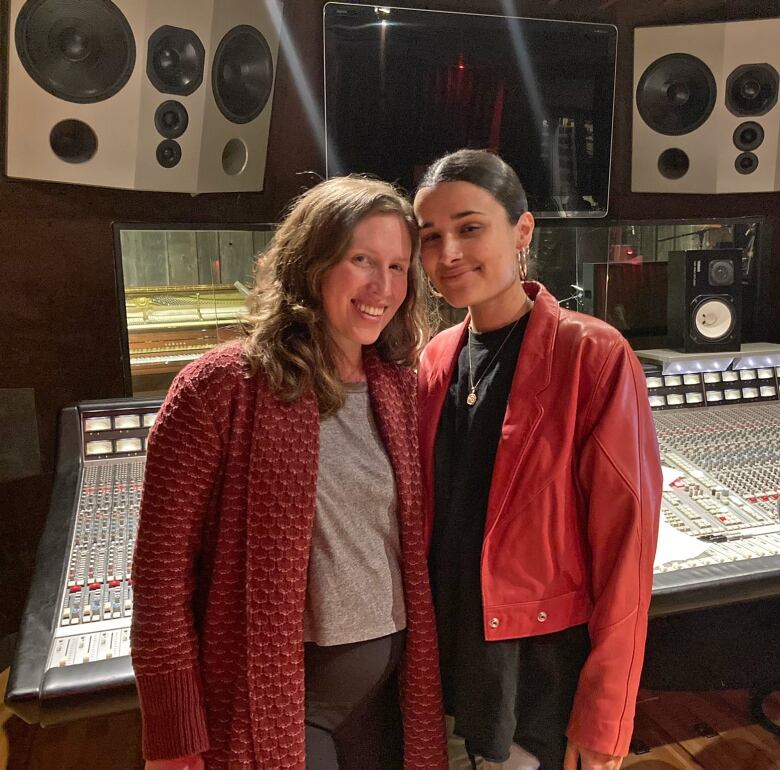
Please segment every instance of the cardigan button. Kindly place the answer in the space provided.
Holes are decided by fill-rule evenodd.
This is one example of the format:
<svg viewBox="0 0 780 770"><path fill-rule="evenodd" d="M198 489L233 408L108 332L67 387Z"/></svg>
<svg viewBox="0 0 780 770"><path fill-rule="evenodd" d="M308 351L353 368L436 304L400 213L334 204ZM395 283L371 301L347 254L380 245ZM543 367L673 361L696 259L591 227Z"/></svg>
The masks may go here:
<svg viewBox="0 0 780 770"><path fill-rule="evenodd" d="M498 618L494 617L492 618L491 618L489 622L489 626L493 629L494 629L498 628L500 624L500 620Z"/></svg>
<svg viewBox="0 0 780 770"><path fill-rule="evenodd" d="M540 622L544 622L546 621L548 617L546 612L542 611L540 611L537 616L537 620Z"/></svg>

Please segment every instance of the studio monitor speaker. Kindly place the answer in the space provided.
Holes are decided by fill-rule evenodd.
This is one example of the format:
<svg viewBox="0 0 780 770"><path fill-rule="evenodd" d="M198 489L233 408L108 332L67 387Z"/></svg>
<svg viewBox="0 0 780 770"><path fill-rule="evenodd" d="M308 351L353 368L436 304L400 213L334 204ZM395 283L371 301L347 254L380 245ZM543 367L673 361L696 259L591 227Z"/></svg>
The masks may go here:
<svg viewBox="0 0 780 770"><path fill-rule="evenodd" d="M281 0L28 0L10 0L7 157L6 172L11 177L133 189L184 192L210 192L262 190L264 176L281 17Z"/></svg>
<svg viewBox="0 0 780 770"><path fill-rule="evenodd" d="M712 250L678 251L669 253L667 279L667 345L687 353L739 351L741 342L741 309L742 253L740 249L716 249Z"/></svg>
<svg viewBox="0 0 780 770"><path fill-rule="evenodd" d="M721 193L780 191L780 106L777 99L780 82L780 19L642 28L634 29L634 90L632 160L632 191L637 192Z"/></svg>

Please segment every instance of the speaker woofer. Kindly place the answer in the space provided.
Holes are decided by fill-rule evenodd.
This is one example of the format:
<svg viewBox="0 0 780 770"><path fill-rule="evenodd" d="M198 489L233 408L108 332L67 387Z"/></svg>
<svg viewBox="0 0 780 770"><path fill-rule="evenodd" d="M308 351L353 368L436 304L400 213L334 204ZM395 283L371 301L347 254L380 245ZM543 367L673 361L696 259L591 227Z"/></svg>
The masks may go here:
<svg viewBox="0 0 780 770"><path fill-rule="evenodd" d="M215 54L212 70L212 84L215 100L220 111L229 121L240 124L249 122L259 115L267 103L273 84L273 59L269 45L260 31L250 25L240 25L227 32L220 42Z"/></svg>
<svg viewBox="0 0 780 770"><path fill-rule="evenodd" d="M169 26L164 26L157 29L150 37L148 45L147 66L147 77L159 92L185 96L193 93L202 84L205 58L205 49L196 33L190 30Z"/></svg>
<svg viewBox="0 0 780 770"><path fill-rule="evenodd" d="M669 148L660 154L658 161L658 169L662 176L669 179L678 179L684 176L689 170L689 159L687 154L682 150L678 148Z"/></svg>
<svg viewBox="0 0 780 770"><path fill-rule="evenodd" d="M703 297L697 299L694 304L691 330L698 337L709 342L716 342L729 336L734 328L736 321L736 313L733 305L722 297Z"/></svg>
<svg viewBox="0 0 780 770"><path fill-rule="evenodd" d="M94 103L107 99L117 93L128 81L134 68L136 52L132 30L126 18L116 5L108 0L30 0L20 9L15 26L15 42L20 61L31 78L47 92L61 99L76 103Z"/></svg>
<svg viewBox="0 0 780 770"><path fill-rule="evenodd" d="M704 123L714 108L717 90L715 80L708 66L696 57L682 53L664 55L648 66L640 78L636 94L637 110L649 127L665 135L679 135L691 132Z"/></svg>
<svg viewBox="0 0 780 770"><path fill-rule="evenodd" d="M760 146L764 139L764 129L758 122L748 121L739 125L735 130L733 136L733 142L738 149L745 151L749 151L755 149Z"/></svg>
<svg viewBox="0 0 780 770"><path fill-rule="evenodd" d="M93 129L84 122L73 119L68 119L55 124L50 133L50 146L57 157L66 162L75 164L89 161L96 153L98 144L97 137Z"/></svg>
<svg viewBox="0 0 780 770"><path fill-rule="evenodd" d="M738 67L729 75L726 86L726 106L732 114L739 116L757 116L766 114L777 102L780 77L774 67L766 63L743 65Z"/></svg>
<svg viewBox="0 0 780 770"><path fill-rule="evenodd" d="M164 168L170 168L174 167L180 162L182 155L181 147L176 141L169 139L164 139L158 146L156 150L156 157L159 164Z"/></svg>
<svg viewBox="0 0 780 770"><path fill-rule="evenodd" d="M155 113L154 120L155 126L158 132L165 138L174 139L180 137L185 132L188 125L188 114L186 109L180 102L173 100L168 100L159 105Z"/></svg>

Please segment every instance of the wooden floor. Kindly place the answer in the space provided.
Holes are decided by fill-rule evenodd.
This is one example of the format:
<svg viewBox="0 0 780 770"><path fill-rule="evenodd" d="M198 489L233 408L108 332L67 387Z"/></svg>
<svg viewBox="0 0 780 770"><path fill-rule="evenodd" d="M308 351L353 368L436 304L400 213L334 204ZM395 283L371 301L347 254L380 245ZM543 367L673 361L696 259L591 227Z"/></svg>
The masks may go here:
<svg viewBox="0 0 780 770"><path fill-rule="evenodd" d="M634 734L635 748L640 741L650 751L630 754L622 766L634 770L780 770L780 737L753 723L749 708L747 691L738 690L697 693L682 692L640 693ZM780 704L773 701L771 713L776 722L780 712Z"/></svg>
<svg viewBox="0 0 780 770"><path fill-rule="evenodd" d="M643 752L629 755L622 766L634 770L780 770L780 738L751 722L746 691L720 691L704 693L640 693L634 742ZM140 720L137 712L43 728L27 725L0 705L0 770L143 770L143 761L140 756ZM776 721L780 716L780 696L770 706ZM0 695L4 693L7 676L7 671L0 673Z"/></svg>

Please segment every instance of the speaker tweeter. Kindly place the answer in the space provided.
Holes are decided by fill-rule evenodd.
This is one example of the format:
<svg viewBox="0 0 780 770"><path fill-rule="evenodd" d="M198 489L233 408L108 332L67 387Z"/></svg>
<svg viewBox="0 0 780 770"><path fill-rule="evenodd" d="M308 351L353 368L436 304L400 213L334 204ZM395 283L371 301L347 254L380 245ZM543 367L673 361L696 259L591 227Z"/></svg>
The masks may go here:
<svg viewBox="0 0 780 770"><path fill-rule="evenodd" d="M160 105L155 112L154 121L156 129L164 138L175 139L183 135L187 128L189 120L187 110L180 102L173 100L168 100Z"/></svg>
<svg viewBox="0 0 780 770"><path fill-rule="evenodd" d="M181 146L175 141L170 139L166 139L159 144L156 151L156 157L159 164L164 168L173 168L180 162L182 155Z"/></svg>
<svg viewBox="0 0 780 770"><path fill-rule="evenodd" d="M751 151L760 146L764 139L765 134L763 128L759 123L752 121L748 121L739 125L735 130L733 136L733 140L736 147L743 151Z"/></svg>
<svg viewBox="0 0 780 770"><path fill-rule="evenodd" d="M738 173L745 175L753 173L757 170L759 163L758 157L753 152L742 152L735 160L735 168Z"/></svg>

